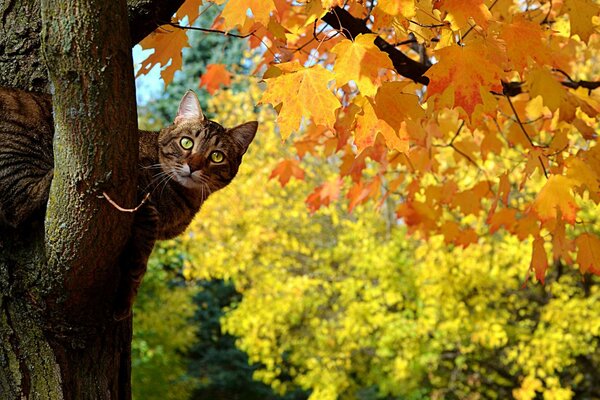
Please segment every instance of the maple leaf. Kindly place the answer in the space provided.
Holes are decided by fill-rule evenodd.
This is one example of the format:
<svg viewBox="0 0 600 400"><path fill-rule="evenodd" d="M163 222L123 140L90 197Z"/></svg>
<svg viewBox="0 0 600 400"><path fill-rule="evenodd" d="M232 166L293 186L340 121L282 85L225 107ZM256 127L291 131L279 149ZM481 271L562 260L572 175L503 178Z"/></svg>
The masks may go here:
<svg viewBox="0 0 600 400"><path fill-rule="evenodd" d="M335 120L335 110L341 106L340 102L337 98L328 88L328 82L334 78L332 73L319 65L308 68L304 68L296 62L279 64L277 67L282 71L281 75L266 79L267 88L262 97L261 103L271 103L274 107L281 105L277 119L281 134L284 140L294 131L298 129L303 116L311 118L316 124L333 127Z"/></svg>
<svg viewBox="0 0 600 400"><path fill-rule="evenodd" d="M231 83L231 73L225 69L227 67L223 64L208 64L206 67L206 71L201 77L199 87L205 87L206 89L211 95L215 93L217 89L221 86L229 86Z"/></svg>
<svg viewBox="0 0 600 400"><path fill-rule="evenodd" d="M544 248L544 241L542 237L536 237L532 243L532 257L530 265L531 270L535 271L535 275L538 280L543 283L545 282L545 274L548 267L548 260L546 252Z"/></svg>
<svg viewBox="0 0 600 400"><path fill-rule="evenodd" d="M282 187L284 187L289 181L291 177L295 177L296 179L303 180L305 175L304 171L299 165L299 161L296 159L287 159L280 162L273 170L271 174L269 180L277 177Z"/></svg>
<svg viewBox="0 0 600 400"><path fill-rule="evenodd" d="M434 9L444 10L449 14L445 19L449 20L454 31L470 27L469 20L471 18L480 26L484 28L484 29L488 27L488 22L491 17L491 13L484 3L484 0L434 0Z"/></svg>
<svg viewBox="0 0 600 400"><path fill-rule="evenodd" d="M382 69L393 69L393 65L387 54L381 51L374 43L374 39L378 36L374 34L360 34L352 41L346 39L341 41L332 48L331 52L336 54L336 60L333 68L337 86L340 87L350 81L356 82L358 88L363 95L370 96L374 96L380 83L379 71Z"/></svg>
<svg viewBox="0 0 600 400"><path fill-rule="evenodd" d="M155 65L162 65L161 75L166 87L172 80L175 72L181 68L182 64L182 49L189 46L187 36L184 29L170 28L160 28L153 32L139 43L145 49L154 49L154 53L150 54L146 59L141 62L141 66L136 75L137 76L148 73ZM167 65L170 59L171 63Z"/></svg>
<svg viewBox="0 0 600 400"><path fill-rule="evenodd" d="M450 96L455 107L462 107L468 115L472 114L476 106L483 103L482 93L492 91L501 92L500 79L503 73L499 66L486 57L487 50L482 42L477 42L463 47L456 45L449 46L435 52L439 62L435 64L425 74L431 79L427 89L428 97L450 91Z"/></svg>
<svg viewBox="0 0 600 400"><path fill-rule="evenodd" d="M597 31L597 27L594 23L592 18L600 13L600 7L592 0L564 0L563 11L569 14L569 18L571 30L571 35L578 35L583 41L587 42L591 34Z"/></svg>
<svg viewBox="0 0 600 400"><path fill-rule="evenodd" d="M333 201L337 200L339 196L342 183L342 179L335 179L335 180L327 182L315 188L313 192L309 195L305 201L310 212L312 213L316 212L319 208L323 206L327 206Z"/></svg>
<svg viewBox="0 0 600 400"><path fill-rule="evenodd" d="M188 18L188 24L192 25L199 15L199 9L203 2L202 0L186 0L177 11L175 16L178 20L182 20L186 15Z"/></svg>
<svg viewBox="0 0 600 400"><path fill-rule="evenodd" d="M270 13L276 10L276 8L273 0L229 0L226 5L220 16L224 19L223 28L228 31L238 26L246 26L249 22L249 20L253 19L265 27L269 27ZM249 9L253 18L248 16L248 11Z"/></svg>
<svg viewBox="0 0 600 400"><path fill-rule="evenodd" d="M416 12L415 0L379 0L376 7L385 13L394 16L401 15L405 18L411 18L415 16L417 11Z"/></svg>
<svg viewBox="0 0 600 400"><path fill-rule="evenodd" d="M600 276L600 239L598 236L588 233L584 233L575 238L575 243L578 250L577 253L577 262L582 273L589 272Z"/></svg>
<svg viewBox="0 0 600 400"><path fill-rule="evenodd" d="M536 197L532 205L534 211L542 222L552 219L556 219L560 211L563 220L573 224L575 221L576 214L578 207L572 194L571 190L575 184L574 181L564 176L556 175L552 175L548 180Z"/></svg>
<svg viewBox="0 0 600 400"><path fill-rule="evenodd" d="M550 48L542 42L543 36L543 32L540 24L527 20L524 16L519 15L509 24L505 24L502 29L500 36L504 41L508 58L516 71L521 71L529 65L530 60L542 65L551 63L551 59ZM522 39L527 38L527 40Z"/></svg>

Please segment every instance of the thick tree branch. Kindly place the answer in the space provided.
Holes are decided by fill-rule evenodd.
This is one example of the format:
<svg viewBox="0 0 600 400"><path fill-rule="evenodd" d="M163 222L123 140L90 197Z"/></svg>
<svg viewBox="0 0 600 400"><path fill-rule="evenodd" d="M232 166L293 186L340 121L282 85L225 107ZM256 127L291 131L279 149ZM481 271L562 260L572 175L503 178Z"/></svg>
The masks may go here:
<svg viewBox="0 0 600 400"><path fill-rule="evenodd" d="M379 49L388 54L393 64L395 69L399 74L416 82L427 85L430 79L423 75L430 68L423 64L413 60L380 37L377 37L374 43ZM320 19L338 31L351 40L359 34L373 33L366 25L364 21L351 15L349 12L340 7L335 7L326 14Z"/></svg>
<svg viewBox="0 0 600 400"><path fill-rule="evenodd" d="M110 309L110 301L118 283L118 255L130 234L131 214L119 212L106 201L97 197L104 191L111 194L120 204L131 205L135 204L138 137L136 120L133 69L129 41L122 39L129 36L125 0L107 2L103 0L41 0L42 30L42 51L54 90L53 103L55 129L54 142L54 175L46 214L45 237L48 268L42 273L50 275L57 281L56 293L66 294L66 298L58 301L61 313L77 321L84 319L101 319Z"/></svg>
<svg viewBox="0 0 600 400"><path fill-rule="evenodd" d="M132 44L132 46L136 44L162 24L169 22L172 16L183 3L185 0L128 0L127 3Z"/></svg>

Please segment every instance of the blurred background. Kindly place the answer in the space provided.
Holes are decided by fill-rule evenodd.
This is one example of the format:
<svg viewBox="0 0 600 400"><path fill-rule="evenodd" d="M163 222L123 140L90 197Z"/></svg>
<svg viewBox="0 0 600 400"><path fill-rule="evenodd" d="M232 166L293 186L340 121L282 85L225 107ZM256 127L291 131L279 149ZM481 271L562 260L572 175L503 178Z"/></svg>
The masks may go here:
<svg viewBox="0 0 600 400"><path fill-rule="evenodd" d="M284 187L270 175L282 159L293 157L291 140L283 144L277 132L273 109L257 107L261 91L259 80L253 75L254 59L242 38L188 31L190 47L184 50L183 69L165 91L157 70L137 79L139 128L156 130L171 123L183 93L190 88L198 92L205 114L228 128L253 119L260 122L259 131L244 160L237 178L227 188L210 197L188 231L178 239L160 243L154 251L135 306L133 354L133 390L135 399L295 400L306 399L600 399L600 294L598 277L582 275L569 265L553 265L543 285L526 279L532 247L499 231L468 248L447 245L434 237L426 242L412 237L396 219L392 200L369 202L348 212L348 200L340 200L311 214L305 199L324 177L333 176L342 159L304 156L304 180L293 179ZM231 85L211 95L198 85L209 64L224 64L232 74ZM207 10L196 24L209 27L218 10ZM138 48L133 52L138 61L146 56Z"/></svg>

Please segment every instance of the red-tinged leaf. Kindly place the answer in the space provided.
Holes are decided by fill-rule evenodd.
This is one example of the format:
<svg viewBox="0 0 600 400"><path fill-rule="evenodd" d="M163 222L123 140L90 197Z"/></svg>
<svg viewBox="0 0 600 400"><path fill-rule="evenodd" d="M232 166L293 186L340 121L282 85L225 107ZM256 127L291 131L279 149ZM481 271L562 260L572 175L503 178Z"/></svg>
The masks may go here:
<svg viewBox="0 0 600 400"><path fill-rule="evenodd" d="M231 83L231 73L226 70L226 66L223 64L208 64L206 67L206 71L201 77L199 87L205 87L209 94L214 94L219 87L223 86L228 87Z"/></svg>
<svg viewBox="0 0 600 400"><path fill-rule="evenodd" d="M559 211L560 211L563 220L571 224L574 224L578 207L572 194L571 190L575 183L574 181L566 177L558 175L553 175L548 180L542 189L541 189L532 205L532 208L541 221L545 222L551 219L556 219Z"/></svg>
<svg viewBox="0 0 600 400"><path fill-rule="evenodd" d="M323 184L318 187L309 195L305 201L310 212L312 213L316 212L319 208L323 206L327 206L333 201L337 200L339 197L342 181L341 179L335 179L337 180L330 181Z"/></svg>
<svg viewBox="0 0 600 400"><path fill-rule="evenodd" d="M530 269L534 271L536 277L540 282L545 283L545 274L548 267L548 260L546 252L544 248L544 240L540 237L536 237L532 243L532 257L530 265Z"/></svg>
<svg viewBox="0 0 600 400"><path fill-rule="evenodd" d="M430 79L427 91L428 97L450 91L445 95L449 95L455 107L461 107L470 116L474 111L476 106L484 103L483 94L492 91L501 92L500 80L504 72L496 62L487 57L489 52L484 42L477 42L465 47L455 45L449 46L435 52L435 56L440 60L425 73Z"/></svg>
<svg viewBox="0 0 600 400"><path fill-rule="evenodd" d="M154 66L158 65L162 66L161 75L166 87L172 80L175 72L181 68L182 64L182 49L188 46L188 39L185 30L166 26L166 28L160 28L152 33L139 43L145 49L152 49L156 50L141 63L141 67L135 77L148 73ZM170 60L171 62L167 67Z"/></svg>
<svg viewBox="0 0 600 400"><path fill-rule="evenodd" d="M287 159L280 162L273 170L271 174L269 179L278 178L279 181L282 187L286 185L292 177L296 177L295 178L303 181L305 174L304 170L299 166L299 161L295 159Z"/></svg>
<svg viewBox="0 0 600 400"><path fill-rule="evenodd" d="M501 32L500 37L504 40L508 57L513 66L516 71L523 71L529 64L531 59L539 65L551 64L551 50L549 46L543 43L543 34L542 27L539 23L528 20L521 14L513 19L512 23L504 25Z"/></svg>
<svg viewBox="0 0 600 400"><path fill-rule="evenodd" d="M540 231L539 222L532 214L527 214L517 220L513 228L513 231L521 241L525 240L532 235L534 237L539 236Z"/></svg>
<svg viewBox="0 0 600 400"><path fill-rule="evenodd" d="M409 201L400 205L396 211L397 217L403 219L410 231L414 231L416 227L420 229L424 232L436 230L438 220L441 215L441 208L433 208L425 203L417 201Z"/></svg>
<svg viewBox="0 0 600 400"><path fill-rule="evenodd" d="M596 275L600 275L600 238L594 234L584 233L575 238L575 244L577 248L577 263L579 264L579 268L582 273L589 272Z"/></svg>
<svg viewBox="0 0 600 400"><path fill-rule="evenodd" d="M476 232L471 228L464 228L458 223L454 221L445 221L440 228L440 232L443 234L445 242L448 244L453 244L457 246L467 247L469 245L477 242L479 238Z"/></svg>

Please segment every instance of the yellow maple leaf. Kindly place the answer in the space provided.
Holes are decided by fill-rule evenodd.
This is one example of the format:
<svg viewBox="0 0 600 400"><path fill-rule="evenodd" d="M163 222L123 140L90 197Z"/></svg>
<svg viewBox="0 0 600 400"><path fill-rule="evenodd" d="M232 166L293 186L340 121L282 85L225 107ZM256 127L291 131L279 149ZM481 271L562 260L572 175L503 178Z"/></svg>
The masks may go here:
<svg viewBox="0 0 600 400"><path fill-rule="evenodd" d="M229 0L226 5L221 14L221 16L224 20L223 29L228 30L234 29L237 26L245 26L252 17L248 17L248 10L250 10L253 19L261 24L265 27L269 26L270 14L276 9L273 0Z"/></svg>
<svg viewBox="0 0 600 400"><path fill-rule="evenodd" d="M374 144L377 134L381 134L386 142L386 146L390 149L404 152L408 152L408 134L405 126L401 126L397 129L392 128L387 122L379 118L376 113L374 107L373 100L358 94L353 103L361 109L355 116L354 142L357 147L359 153Z"/></svg>
<svg viewBox="0 0 600 400"><path fill-rule="evenodd" d="M336 60L333 68L336 80L336 85L339 87L352 80L357 84L358 88L363 95L370 96L374 96L377 91L377 87L381 85L379 73L381 69L393 69L393 65L387 54L381 51L373 42L378 35L370 34L361 34L356 37L354 41L346 40L342 40L330 51L336 55Z"/></svg>
<svg viewBox="0 0 600 400"><path fill-rule="evenodd" d="M449 21L453 30L458 30L470 27L469 20L471 18L480 26L484 29L488 27L488 22L492 15L484 3L484 0L434 0L434 9L445 10L448 14L445 19Z"/></svg>
<svg viewBox="0 0 600 400"><path fill-rule="evenodd" d="M269 103L275 106L281 105L277 120L283 140L287 138L291 133L299 128L303 116L311 118L315 124L333 127L335 120L335 110L341 106L340 102L334 94L328 89L328 84L333 78L332 72L318 65L306 69L296 62L278 64L277 68L281 70L282 74L266 79L267 88L262 97L261 103Z"/></svg>
<svg viewBox="0 0 600 400"><path fill-rule="evenodd" d="M385 13L394 16L400 15L406 18L413 18L417 12L414 0L379 0L376 7Z"/></svg>
<svg viewBox="0 0 600 400"><path fill-rule="evenodd" d="M433 65L425 74L431 79L427 89L428 98L435 94L442 94L449 89L455 107L462 107L468 115L472 114L478 104L483 104L484 100L482 93L492 91L502 92L500 81L503 72L498 64L487 58L487 50L484 42L476 42L464 47L456 45L443 48L434 53L439 62Z"/></svg>
<svg viewBox="0 0 600 400"><path fill-rule="evenodd" d="M587 42L591 34L597 31L597 27L593 22L592 17L599 15L600 11L600 6L596 4L593 0L565 0L562 11L568 14L570 23L571 35L578 35L583 41Z"/></svg>
<svg viewBox="0 0 600 400"><path fill-rule="evenodd" d="M534 211L542 222L557 218L559 210L563 220L572 224L574 223L578 207L571 191L576 182L564 176L556 175L552 175L548 180L536 197L532 205Z"/></svg>
<svg viewBox="0 0 600 400"><path fill-rule="evenodd" d="M533 100L536 96L541 96L543 100L543 104L552 111L556 111L566 99L566 89L562 86L551 72L544 68L534 68L528 75L527 81L529 85L530 96Z"/></svg>
<svg viewBox="0 0 600 400"><path fill-rule="evenodd" d="M160 29L153 32L139 43L145 49L154 49L154 53L150 54L146 59L141 62L141 66L136 75L137 76L148 73L155 65L162 65L161 75L166 87L172 80L175 72L181 69L182 63L182 49L189 46L187 36L185 30L172 27Z"/></svg>

